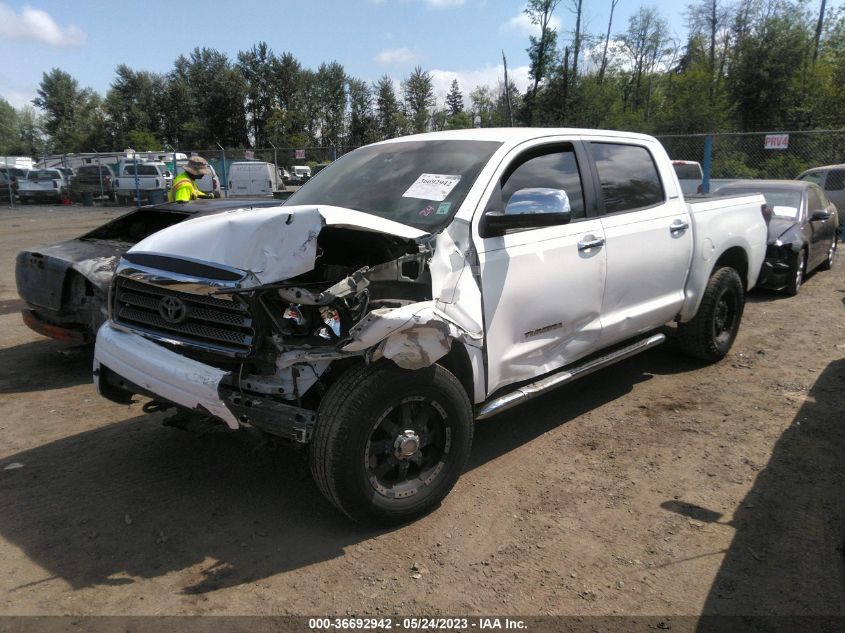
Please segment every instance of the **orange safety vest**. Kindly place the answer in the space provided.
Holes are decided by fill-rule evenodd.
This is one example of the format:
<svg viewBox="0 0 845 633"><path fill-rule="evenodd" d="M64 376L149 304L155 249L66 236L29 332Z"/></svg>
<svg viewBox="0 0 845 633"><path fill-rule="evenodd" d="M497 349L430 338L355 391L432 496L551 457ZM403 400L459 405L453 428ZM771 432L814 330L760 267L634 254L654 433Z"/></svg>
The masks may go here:
<svg viewBox="0 0 845 633"><path fill-rule="evenodd" d="M170 190L168 193L168 200L171 202L187 202L201 197L205 197L203 193L197 188L193 180L184 172L174 179Z"/></svg>

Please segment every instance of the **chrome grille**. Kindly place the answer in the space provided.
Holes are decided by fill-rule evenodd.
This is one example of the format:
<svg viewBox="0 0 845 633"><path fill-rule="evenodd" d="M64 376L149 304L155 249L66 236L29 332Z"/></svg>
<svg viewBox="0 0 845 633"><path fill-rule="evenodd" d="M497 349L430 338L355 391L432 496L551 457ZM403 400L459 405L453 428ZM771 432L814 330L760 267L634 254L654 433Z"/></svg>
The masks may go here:
<svg viewBox="0 0 845 633"><path fill-rule="evenodd" d="M237 301L204 295L176 291L168 288L119 277L115 281L113 317L115 322L130 328L200 347L210 348L238 355L244 355L250 351L255 335L252 319L247 309ZM185 316L181 321L174 323L163 318L158 308L165 297L176 297L185 304Z"/></svg>

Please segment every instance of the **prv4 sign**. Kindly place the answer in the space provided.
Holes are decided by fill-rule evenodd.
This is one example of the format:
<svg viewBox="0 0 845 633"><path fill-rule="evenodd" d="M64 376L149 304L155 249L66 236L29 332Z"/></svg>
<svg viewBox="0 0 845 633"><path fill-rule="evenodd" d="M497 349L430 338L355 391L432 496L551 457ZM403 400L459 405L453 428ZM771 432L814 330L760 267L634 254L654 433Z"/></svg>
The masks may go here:
<svg viewBox="0 0 845 633"><path fill-rule="evenodd" d="M789 134L769 134L765 136L764 149L788 149Z"/></svg>

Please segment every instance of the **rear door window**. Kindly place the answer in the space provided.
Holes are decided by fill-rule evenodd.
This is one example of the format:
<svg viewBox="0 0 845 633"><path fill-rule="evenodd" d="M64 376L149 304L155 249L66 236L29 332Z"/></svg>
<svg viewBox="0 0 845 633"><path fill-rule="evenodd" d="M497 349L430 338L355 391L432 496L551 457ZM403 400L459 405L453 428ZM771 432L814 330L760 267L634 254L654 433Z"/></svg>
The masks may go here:
<svg viewBox="0 0 845 633"><path fill-rule="evenodd" d="M643 209L660 204L665 201L665 195L655 163L650 153L645 147L634 145L591 142L590 148L598 173L606 213L613 213Z"/></svg>

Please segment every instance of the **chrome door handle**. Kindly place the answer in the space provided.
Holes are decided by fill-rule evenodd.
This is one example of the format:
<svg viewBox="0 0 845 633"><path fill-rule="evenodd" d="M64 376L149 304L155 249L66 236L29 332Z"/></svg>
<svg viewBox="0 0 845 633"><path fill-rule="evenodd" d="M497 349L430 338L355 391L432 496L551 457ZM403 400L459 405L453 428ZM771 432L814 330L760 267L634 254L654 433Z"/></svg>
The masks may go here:
<svg viewBox="0 0 845 633"><path fill-rule="evenodd" d="M689 226L689 223L681 220L675 220L670 226L670 232L678 232L686 230Z"/></svg>
<svg viewBox="0 0 845 633"><path fill-rule="evenodd" d="M587 235L583 240L579 242L577 246L579 251L583 251L603 246L605 244L605 240L602 238L596 238L591 235Z"/></svg>

